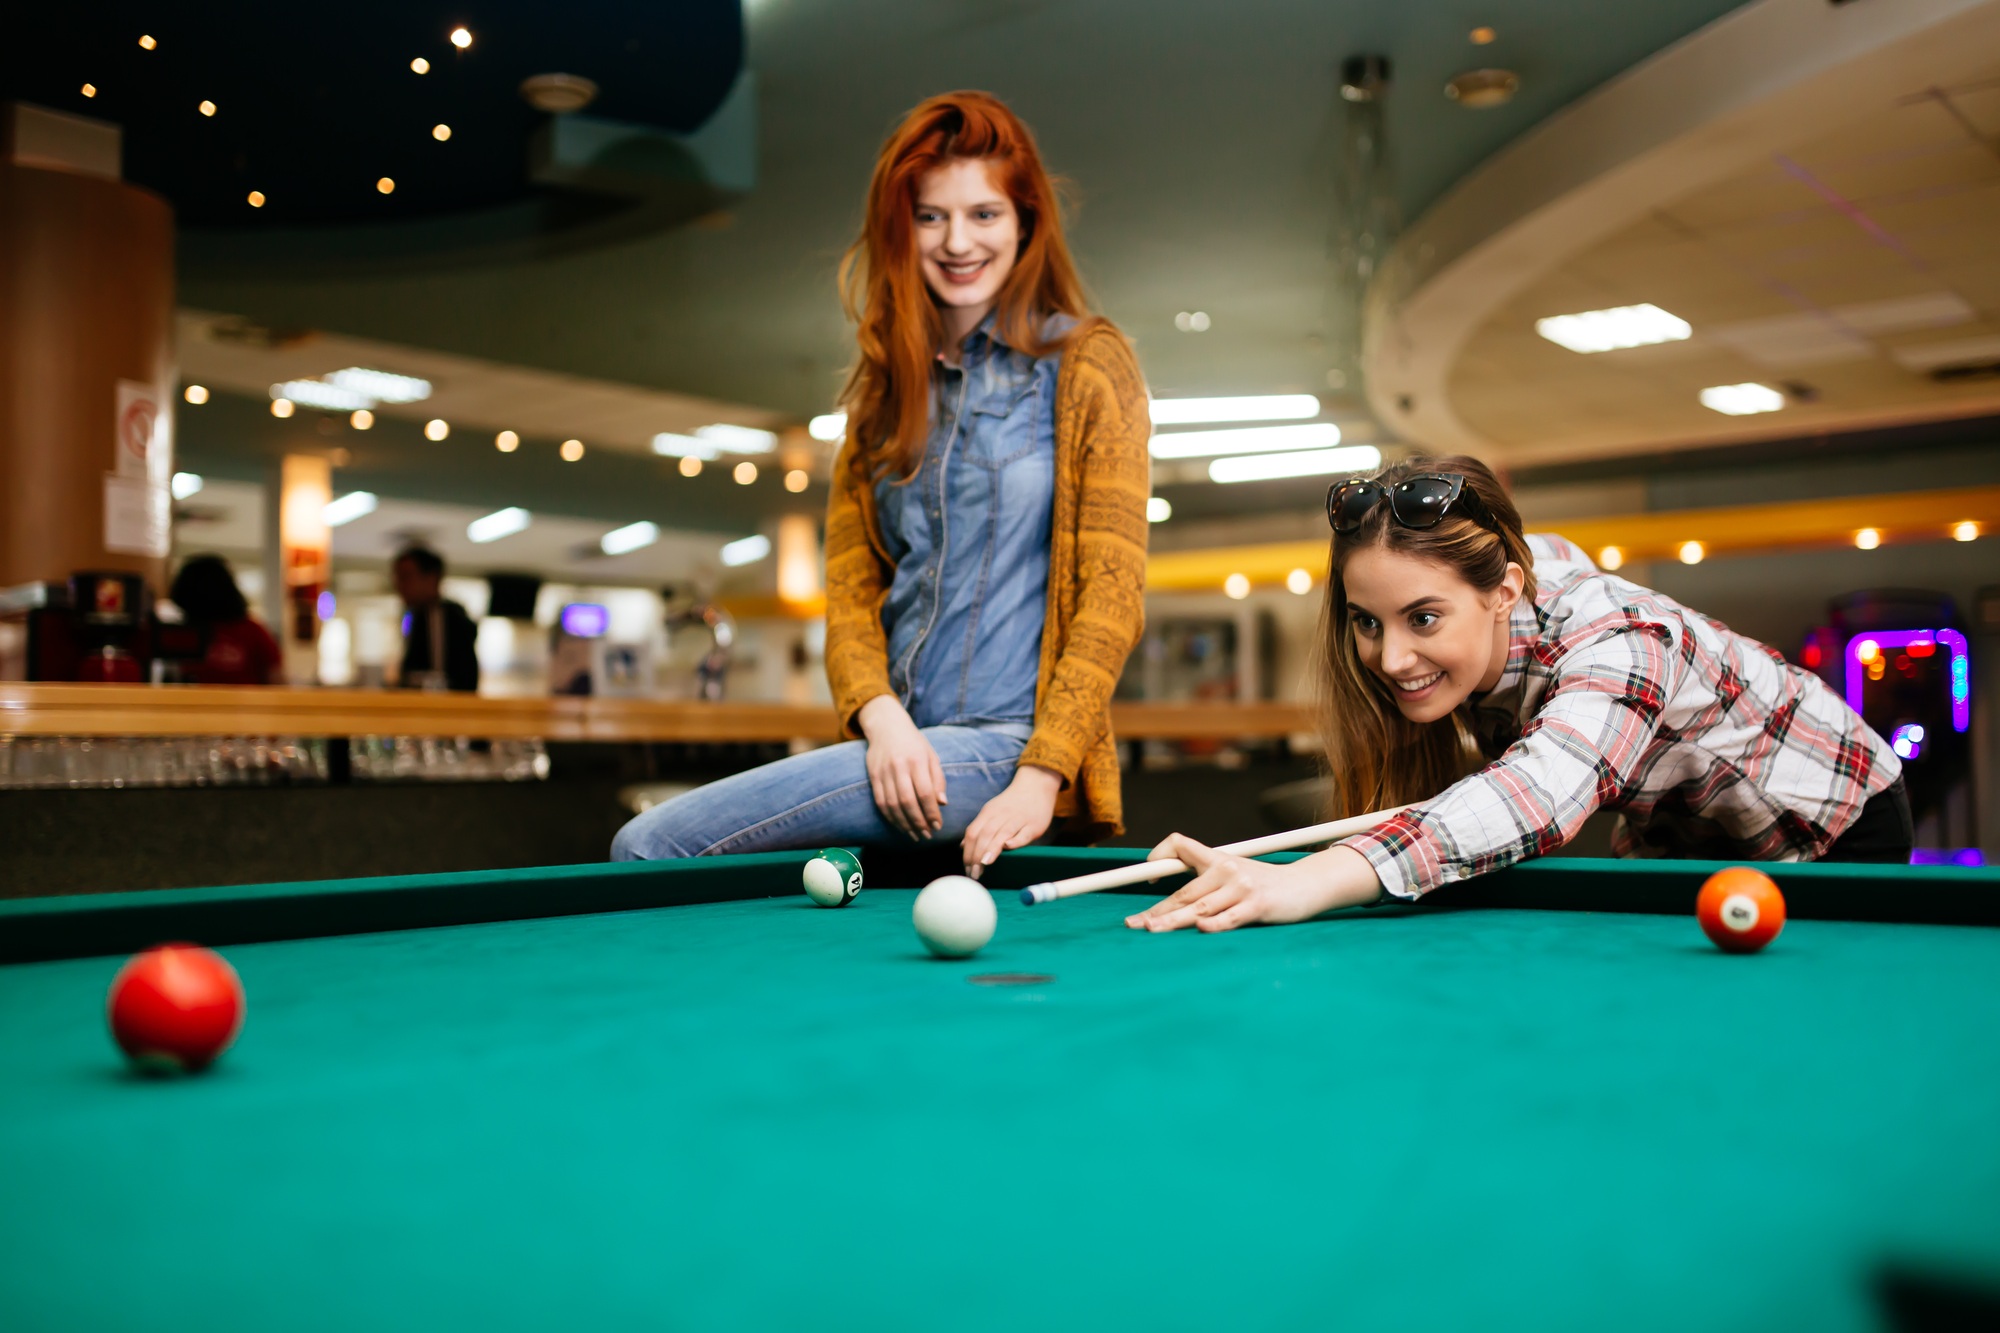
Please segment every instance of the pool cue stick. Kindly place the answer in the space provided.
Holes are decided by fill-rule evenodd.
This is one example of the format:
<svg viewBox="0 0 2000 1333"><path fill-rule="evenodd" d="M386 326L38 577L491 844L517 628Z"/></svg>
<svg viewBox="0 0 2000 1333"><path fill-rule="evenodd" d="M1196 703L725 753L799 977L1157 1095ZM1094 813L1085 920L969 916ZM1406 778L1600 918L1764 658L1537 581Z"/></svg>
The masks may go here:
<svg viewBox="0 0 2000 1333"><path fill-rule="evenodd" d="M1073 896L1143 883L1188 871L1192 868L1176 858L1141 862L1023 888L1020 893L1021 902L1031 906ZM1406 805L1221 846L1213 850L1240 856L1251 857L1334 841L1369 829L1411 807Z"/></svg>

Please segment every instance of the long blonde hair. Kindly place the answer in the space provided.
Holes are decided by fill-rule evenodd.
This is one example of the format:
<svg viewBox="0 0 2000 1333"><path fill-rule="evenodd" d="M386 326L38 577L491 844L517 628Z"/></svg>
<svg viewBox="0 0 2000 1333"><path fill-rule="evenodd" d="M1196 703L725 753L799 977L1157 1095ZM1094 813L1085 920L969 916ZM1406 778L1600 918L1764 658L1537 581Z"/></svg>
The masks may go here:
<svg viewBox="0 0 2000 1333"><path fill-rule="evenodd" d="M1412 458L1381 471L1370 479L1387 488L1414 477L1432 474L1460 475L1476 507L1461 502L1434 528L1413 530L1394 521L1387 501L1375 505L1355 532L1333 536L1318 638L1319 709L1334 817L1347 817L1429 798L1478 767L1482 763L1474 736L1458 712L1430 724L1415 724L1402 715L1387 684L1362 664L1356 647L1343 576L1344 563L1358 550L1378 546L1445 565L1484 594L1503 582L1509 562L1520 566L1524 575L1523 597L1532 602L1535 591L1533 564L1516 507L1493 472L1475 458Z"/></svg>

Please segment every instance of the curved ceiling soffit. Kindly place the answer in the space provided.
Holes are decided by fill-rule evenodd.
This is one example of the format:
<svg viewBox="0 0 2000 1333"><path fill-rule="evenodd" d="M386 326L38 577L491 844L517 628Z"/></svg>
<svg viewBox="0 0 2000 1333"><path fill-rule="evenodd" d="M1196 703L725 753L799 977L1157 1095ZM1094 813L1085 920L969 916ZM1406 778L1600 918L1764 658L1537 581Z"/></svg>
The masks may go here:
<svg viewBox="0 0 2000 1333"><path fill-rule="evenodd" d="M1396 433L1429 449L1493 453L1497 446L1455 414L1446 391L1449 374L1465 342L1497 307L1577 253L1690 191L1723 179L1807 136L1819 135L1872 113L1917 85L1943 84L1987 66L2000 43L2000 0L1904 0L1831 5L1825 0L1757 0L1658 54L1542 123L1469 175L1403 233L1365 297L1363 367L1371 407Z"/></svg>

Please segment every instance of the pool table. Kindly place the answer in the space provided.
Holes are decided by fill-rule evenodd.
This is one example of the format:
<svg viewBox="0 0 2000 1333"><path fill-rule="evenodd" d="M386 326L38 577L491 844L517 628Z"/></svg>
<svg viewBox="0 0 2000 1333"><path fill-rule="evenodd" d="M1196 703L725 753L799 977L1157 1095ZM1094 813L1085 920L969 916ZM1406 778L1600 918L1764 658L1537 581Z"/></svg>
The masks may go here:
<svg viewBox="0 0 2000 1333"><path fill-rule="evenodd" d="M10 1330L527 1329L1846 1329L1948 1327L1954 1312L1986 1313L2000 1264L2000 872L1950 868L1774 866L1793 919L1765 953L1729 957L1704 941L1690 907L1710 863L1547 860L1453 887L1422 906L1354 911L1283 929L1151 936L1120 926L1141 898L1107 893L1029 908L1002 891L996 939L970 961L931 959L910 929L911 889L945 867L919 853L864 853L870 886L847 909L816 909L797 891L804 854L21 900L0 907L0 1324ZM104 990L125 951L171 937L222 946L246 983L250 1016L237 1046L207 1075L160 1081L125 1069L104 1030ZM989 881L1003 891L1133 858L1121 850L1032 850L1003 857Z"/></svg>

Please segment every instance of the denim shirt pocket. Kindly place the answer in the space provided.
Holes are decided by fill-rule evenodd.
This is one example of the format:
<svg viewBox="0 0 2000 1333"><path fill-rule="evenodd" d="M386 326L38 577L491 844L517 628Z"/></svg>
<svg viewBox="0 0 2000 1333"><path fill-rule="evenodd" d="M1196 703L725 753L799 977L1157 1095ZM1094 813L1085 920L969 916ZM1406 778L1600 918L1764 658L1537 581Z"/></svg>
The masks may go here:
<svg viewBox="0 0 2000 1333"><path fill-rule="evenodd" d="M1037 442L1042 377L1029 368L1015 383L995 387L994 391L982 395L970 406L966 458L977 465L994 470L1001 469L1035 450Z"/></svg>

